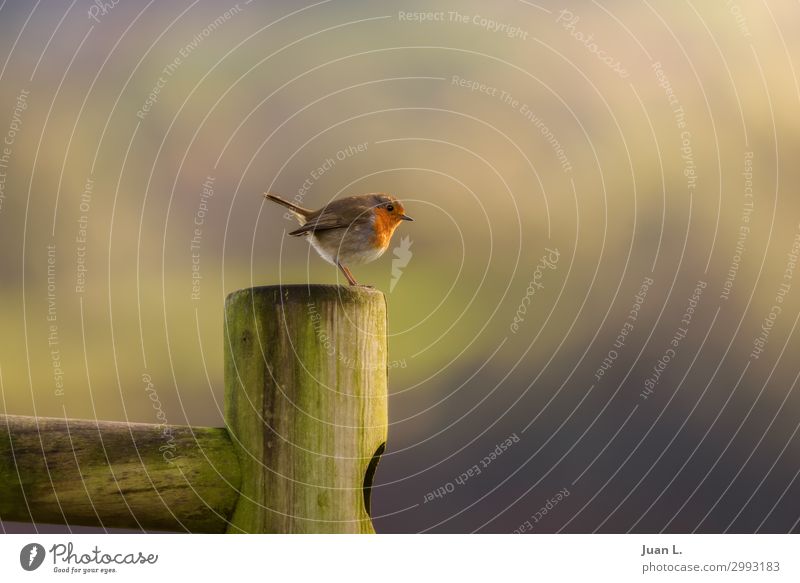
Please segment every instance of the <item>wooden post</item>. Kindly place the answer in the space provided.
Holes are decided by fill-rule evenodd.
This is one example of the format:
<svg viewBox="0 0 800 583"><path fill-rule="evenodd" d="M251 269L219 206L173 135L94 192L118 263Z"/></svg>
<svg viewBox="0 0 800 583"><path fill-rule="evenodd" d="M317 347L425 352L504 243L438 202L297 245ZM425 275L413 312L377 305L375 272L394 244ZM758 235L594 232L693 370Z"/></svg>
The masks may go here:
<svg viewBox="0 0 800 583"><path fill-rule="evenodd" d="M157 530L218 533L227 531L229 517L238 498L239 465L225 428L212 428L0 415L0 520Z"/></svg>
<svg viewBox="0 0 800 583"><path fill-rule="evenodd" d="M374 533L369 514L370 491L373 476L387 437L386 308L384 294L370 289L321 285L263 286L230 293L225 305L225 421L239 457L242 477L241 493L232 517L230 531L293 533Z"/></svg>

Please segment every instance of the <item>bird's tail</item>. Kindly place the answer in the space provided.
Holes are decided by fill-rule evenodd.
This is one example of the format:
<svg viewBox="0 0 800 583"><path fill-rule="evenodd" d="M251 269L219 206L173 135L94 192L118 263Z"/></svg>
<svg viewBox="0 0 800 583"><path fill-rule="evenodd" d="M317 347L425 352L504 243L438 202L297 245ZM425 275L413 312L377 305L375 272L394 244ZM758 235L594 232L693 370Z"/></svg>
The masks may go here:
<svg viewBox="0 0 800 583"><path fill-rule="evenodd" d="M296 205L274 194L268 193L264 193L265 198L283 206L287 208L294 213L304 218L304 219L314 211L312 211Z"/></svg>

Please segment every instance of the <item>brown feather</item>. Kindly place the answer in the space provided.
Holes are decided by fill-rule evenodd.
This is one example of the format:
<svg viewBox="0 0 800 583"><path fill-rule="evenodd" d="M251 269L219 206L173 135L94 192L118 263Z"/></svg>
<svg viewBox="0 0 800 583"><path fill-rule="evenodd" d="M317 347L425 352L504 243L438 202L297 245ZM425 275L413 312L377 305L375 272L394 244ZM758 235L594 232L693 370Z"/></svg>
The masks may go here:
<svg viewBox="0 0 800 583"><path fill-rule="evenodd" d="M312 232L341 228L347 228L357 221L366 221L371 220L373 209L382 202L380 193L373 195L359 195L333 200L324 207L316 211L310 211L303 226L289 233L294 236L300 236Z"/></svg>
<svg viewBox="0 0 800 583"><path fill-rule="evenodd" d="M313 214L313 211L304 208L294 204L278 196L271 193L265 193L264 196L268 199L289 209L302 217L307 220L309 215Z"/></svg>

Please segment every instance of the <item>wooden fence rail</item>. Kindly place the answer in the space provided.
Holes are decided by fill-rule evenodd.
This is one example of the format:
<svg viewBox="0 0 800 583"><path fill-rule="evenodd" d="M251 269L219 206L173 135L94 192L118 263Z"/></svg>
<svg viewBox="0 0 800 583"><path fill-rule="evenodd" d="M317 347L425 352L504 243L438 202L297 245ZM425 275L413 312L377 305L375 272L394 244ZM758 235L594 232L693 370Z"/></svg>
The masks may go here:
<svg viewBox="0 0 800 583"><path fill-rule="evenodd" d="M0 415L0 520L209 533L232 532L374 532L369 512L372 481L387 435L386 310L384 295L374 290L336 286L260 286L231 293L225 304L225 428L212 428Z"/></svg>
<svg viewBox="0 0 800 583"><path fill-rule="evenodd" d="M10 521L199 532L226 532L227 521L237 501L240 478L239 464L226 429L170 426L176 459L167 462L160 450L164 443L163 426L146 424L12 416L2 416L0 420L0 518Z"/></svg>

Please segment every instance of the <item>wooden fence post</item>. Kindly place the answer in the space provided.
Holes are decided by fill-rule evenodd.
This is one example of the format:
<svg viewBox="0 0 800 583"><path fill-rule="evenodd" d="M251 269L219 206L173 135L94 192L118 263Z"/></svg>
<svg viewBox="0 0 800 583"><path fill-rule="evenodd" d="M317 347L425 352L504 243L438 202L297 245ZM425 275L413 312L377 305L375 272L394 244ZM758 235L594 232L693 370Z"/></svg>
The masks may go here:
<svg viewBox="0 0 800 583"><path fill-rule="evenodd" d="M383 294L371 289L323 285L261 286L230 293L225 304L225 421L240 462L241 490L228 532L325 533L329 532L374 533L369 513L371 482L387 436L387 385L386 306Z"/></svg>
<svg viewBox="0 0 800 583"><path fill-rule="evenodd" d="M261 287L237 291L227 298L225 309L225 428L214 428L0 415L0 520L196 532L374 532L369 514L372 479L387 436L386 307L382 293L368 289L318 285Z"/></svg>

